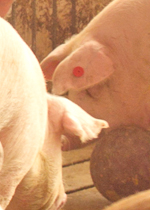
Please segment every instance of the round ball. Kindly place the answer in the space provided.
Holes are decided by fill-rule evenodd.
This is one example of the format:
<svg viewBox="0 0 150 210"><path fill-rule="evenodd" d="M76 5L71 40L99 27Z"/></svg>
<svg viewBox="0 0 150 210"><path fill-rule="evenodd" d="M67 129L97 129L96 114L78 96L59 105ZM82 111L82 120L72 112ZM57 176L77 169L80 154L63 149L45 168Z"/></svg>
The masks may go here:
<svg viewBox="0 0 150 210"><path fill-rule="evenodd" d="M99 192L110 201L115 201L122 198L135 193L139 191L142 191L150 188L150 132L136 127L124 127L113 130L106 134L101 136L92 154L91 158L90 169L92 178L95 185Z"/></svg>

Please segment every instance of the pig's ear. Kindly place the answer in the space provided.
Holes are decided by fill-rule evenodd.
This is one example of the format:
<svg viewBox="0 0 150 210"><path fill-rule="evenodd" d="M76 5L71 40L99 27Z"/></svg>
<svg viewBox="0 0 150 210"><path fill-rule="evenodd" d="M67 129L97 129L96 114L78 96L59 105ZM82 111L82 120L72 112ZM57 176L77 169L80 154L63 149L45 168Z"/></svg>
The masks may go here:
<svg viewBox="0 0 150 210"><path fill-rule="evenodd" d="M54 50L45 58L42 60L41 64L40 64L44 75L46 80L48 81L53 79L52 78L52 77L55 70L59 63L66 57L69 52L69 50L67 44L63 44L59 46Z"/></svg>
<svg viewBox="0 0 150 210"><path fill-rule="evenodd" d="M91 140L98 137L98 135L101 131L103 128L107 128L109 127L107 122L103 120L98 120L94 118L93 118L86 113L79 113L82 115L76 116L73 113L65 112L63 118L63 124L64 132L70 134L72 134L79 137L82 142L83 143L89 140Z"/></svg>
<svg viewBox="0 0 150 210"><path fill-rule="evenodd" d="M64 98L60 98L61 102L62 100L63 112L63 116L61 121L64 132L65 133L72 134L79 137L80 138L82 142L87 142L85 141L90 140L98 137L98 135L101 131L104 128L108 128L109 126L107 122L103 120L96 119L91 116L82 109L77 105L69 100Z"/></svg>
<svg viewBox="0 0 150 210"><path fill-rule="evenodd" d="M66 92L71 89L77 90L81 90L86 89L95 85L106 79L108 79L110 75L114 72L114 68L113 63L110 56L107 48L99 43L99 42L91 40L83 44L78 48L70 54L60 63L55 72L53 76L53 93L60 95Z"/></svg>
<svg viewBox="0 0 150 210"><path fill-rule="evenodd" d="M85 142L94 138L97 138L99 133L100 133L103 128L108 128L109 126L107 122L103 120L96 119L91 116L82 109L77 105L69 100L63 97L54 96L54 95L47 94L48 105L48 109L49 125L53 127L53 131L55 132L59 132L62 134L66 133L77 136L81 139L82 142Z"/></svg>

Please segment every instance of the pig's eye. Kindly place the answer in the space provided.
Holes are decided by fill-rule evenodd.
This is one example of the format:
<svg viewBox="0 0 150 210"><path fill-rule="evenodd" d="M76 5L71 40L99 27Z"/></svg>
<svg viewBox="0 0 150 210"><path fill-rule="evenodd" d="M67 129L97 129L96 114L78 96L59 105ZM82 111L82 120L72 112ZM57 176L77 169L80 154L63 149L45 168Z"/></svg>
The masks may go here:
<svg viewBox="0 0 150 210"><path fill-rule="evenodd" d="M78 66L74 68L73 71L73 75L76 77L81 77L84 73L84 69L82 67Z"/></svg>

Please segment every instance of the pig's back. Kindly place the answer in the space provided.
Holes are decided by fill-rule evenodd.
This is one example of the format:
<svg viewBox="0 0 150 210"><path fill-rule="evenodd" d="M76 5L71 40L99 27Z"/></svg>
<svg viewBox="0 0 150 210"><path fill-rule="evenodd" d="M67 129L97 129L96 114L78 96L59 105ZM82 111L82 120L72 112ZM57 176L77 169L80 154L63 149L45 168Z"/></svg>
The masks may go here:
<svg viewBox="0 0 150 210"><path fill-rule="evenodd" d="M46 92L44 78L41 71L39 64L37 60L29 48L24 42L13 28L4 20L0 18L0 44L1 48L0 53L0 131L11 124L15 126L17 130L17 134L26 132L30 133L31 138L39 138L40 134L42 139L45 131L47 116L47 111ZM34 128L35 130L34 134L33 132ZM24 132L21 131L24 129ZM15 129L13 132L15 133Z"/></svg>

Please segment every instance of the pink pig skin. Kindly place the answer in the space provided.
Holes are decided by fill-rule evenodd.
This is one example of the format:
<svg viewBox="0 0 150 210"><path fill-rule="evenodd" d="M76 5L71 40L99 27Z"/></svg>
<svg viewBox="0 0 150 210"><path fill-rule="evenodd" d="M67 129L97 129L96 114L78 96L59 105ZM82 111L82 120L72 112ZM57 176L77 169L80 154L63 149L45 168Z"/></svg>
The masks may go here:
<svg viewBox="0 0 150 210"><path fill-rule="evenodd" d="M115 202L111 205L107 207L104 209L102 210L149 210L150 208L150 190L146 190L130 196L126 198L122 199L117 202Z"/></svg>
<svg viewBox="0 0 150 210"><path fill-rule="evenodd" d="M125 125L134 124L149 129L150 127L150 20L150 1L146 0L114 0L87 25L87 27L77 35L72 37L70 40L58 47L53 51L42 61L41 66L47 80L52 80L53 84L53 92L60 95L68 91L68 98L79 105L94 117L107 120L111 129L120 125ZM73 71L78 65L84 69L84 74L79 77L74 76Z"/></svg>
<svg viewBox="0 0 150 210"><path fill-rule="evenodd" d="M67 133L78 136L82 143L97 137L102 128L108 127L108 123L103 120L98 120L92 117L74 103L64 98L56 96L48 95L46 91L45 82L39 63L29 48L24 42L13 28L4 20L0 17L0 44L1 48L0 53L0 209L13 210L57 210L61 208L66 201L66 196L63 185L62 176L61 140L62 134Z"/></svg>

